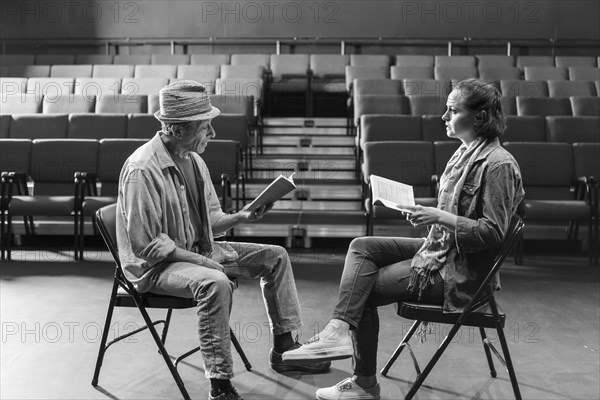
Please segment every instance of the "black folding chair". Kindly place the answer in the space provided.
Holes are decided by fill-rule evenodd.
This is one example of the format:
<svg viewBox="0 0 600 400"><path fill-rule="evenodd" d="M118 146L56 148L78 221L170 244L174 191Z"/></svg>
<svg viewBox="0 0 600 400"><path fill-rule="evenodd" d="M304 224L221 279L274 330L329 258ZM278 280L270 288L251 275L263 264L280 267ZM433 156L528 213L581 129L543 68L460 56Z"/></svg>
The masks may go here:
<svg viewBox="0 0 600 400"><path fill-rule="evenodd" d="M490 371L492 378L497 376L491 355L491 351L496 355L508 372L516 399L522 399L503 330L506 317L495 301L491 280L496 274L518 239L524 226L523 220L515 214L512 219L504 241L494 261L493 267L481 284L472 300L462 313L445 313L441 306L419 303L399 302L397 311L398 315L404 318L415 320L413 324L381 371L382 376L386 376L390 368L405 347L409 349L418 376L404 399L411 399L416 393L443 353L451 342L461 326L471 326L479 328ZM423 322L446 324L452 324L451 329L423 371L421 372L414 353L408 342ZM499 353L487 337L484 328L496 329L504 357Z"/></svg>
<svg viewBox="0 0 600 400"><path fill-rule="evenodd" d="M199 346L178 357L173 362L164 345L166 338L173 309L182 309L196 307L195 299L148 293L138 293L134 286L126 279L122 270L116 244L116 203L99 209L96 214L96 225L116 263L114 281L106 319L92 383L93 387L97 386L100 371L106 350L113 344L144 330L149 330L163 358L183 396L186 400L190 397L177 370L179 362L200 350ZM122 335L107 343L107 339L110 328L114 307L137 307L145 322L144 326L126 334ZM236 350L242 359L247 370L250 371L252 367L232 330L230 329L231 340ZM168 310L165 319L152 321L147 312L147 308L159 308ZM159 324L164 324L160 337L155 326Z"/></svg>

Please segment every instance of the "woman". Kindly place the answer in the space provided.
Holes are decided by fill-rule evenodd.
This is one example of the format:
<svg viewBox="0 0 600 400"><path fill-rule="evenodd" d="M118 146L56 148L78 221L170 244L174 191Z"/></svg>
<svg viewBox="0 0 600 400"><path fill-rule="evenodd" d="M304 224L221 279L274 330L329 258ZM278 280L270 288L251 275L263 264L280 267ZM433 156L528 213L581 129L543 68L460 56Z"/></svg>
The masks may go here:
<svg viewBox="0 0 600 400"><path fill-rule="evenodd" d="M472 298L479 284L491 267L497 248L501 245L511 219L524 195L519 168L513 157L501 147L498 138L505 129L505 118L501 103L501 95L496 87L480 80L472 79L458 83L447 98L447 109L442 118L445 122L448 137L458 139L463 143L449 161L441 178L437 207L412 206L406 217L415 227L428 226L428 238L363 237L353 240L348 251L341 280L338 300L331 320L321 332L299 348L283 354L284 361L330 360L354 357L354 372L352 376L334 386L317 390L317 399L380 399L380 389L376 379L376 360L379 325L377 307L401 301L414 301L442 305L445 311L461 311Z"/></svg>

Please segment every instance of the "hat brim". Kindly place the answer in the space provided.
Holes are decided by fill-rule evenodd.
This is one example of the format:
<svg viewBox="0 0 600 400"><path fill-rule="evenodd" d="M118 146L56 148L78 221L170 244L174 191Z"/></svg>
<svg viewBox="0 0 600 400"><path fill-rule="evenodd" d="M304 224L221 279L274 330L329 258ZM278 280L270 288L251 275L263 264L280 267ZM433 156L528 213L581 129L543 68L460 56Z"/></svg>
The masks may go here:
<svg viewBox="0 0 600 400"><path fill-rule="evenodd" d="M182 118L171 118L163 116L159 110L154 113L155 118L162 122L168 122L172 123L185 122L205 120L211 119L216 117L220 114L220 110L212 105L211 110L207 112L194 115Z"/></svg>

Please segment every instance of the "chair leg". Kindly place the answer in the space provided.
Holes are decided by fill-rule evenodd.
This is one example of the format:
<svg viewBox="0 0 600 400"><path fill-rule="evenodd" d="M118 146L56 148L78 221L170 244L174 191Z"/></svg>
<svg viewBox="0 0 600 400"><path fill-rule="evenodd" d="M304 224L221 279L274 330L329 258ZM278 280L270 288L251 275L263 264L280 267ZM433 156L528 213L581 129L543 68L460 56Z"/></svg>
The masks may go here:
<svg viewBox="0 0 600 400"><path fill-rule="evenodd" d="M508 347L504 333L502 327L498 326L497 331L506 364L506 366L510 379L514 394L516 400L521 400L521 395L516 376L512 362Z"/></svg>
<svg viewBox="0 0 600 400"><path fill-rule="evenodd" d="M161 341L163 344L163 346L166 342L167 335L170 324L172 313L172 309L168 309L163 328L162 333Z"/></svg>
<svg viewBox="0 0 600 400"><path fill-rule="evenodd" d="M406 400L411 400L422 384L437 362L456 334L460 328L460 325L456 324L452 326L452 328L422 372L417 378L413 385L405 397Z"/></svg>
<svg viewBox="0 0 600 400"><path fill-rule="evenodd" d="M395 350L394 352L380 372L384 376L386 376L389 370L400 354L408 342L421 324L421 321L415 321L409 330Z"/></svg>
<svg viewBox="0 0 600 400"><path fill-rule="evenodd" d="M247 358L244 351L239 342L232 329L230 327L230 333L231 341L242 360L247 371L249 371L253 368L251 364Z"/></svg>
<svg viewBox="0 0 600 400"><path fill-rule="evenodd" d="M99 375L103 360L106 350L106 344L107 340L115 304L118 287L117 283L115 280L112 290L108 309L103 332L94 373L92 381L92 386L96 387L98 383Z"/></svg>
<svg viewBox="0 0 600 400"><path fill-rule="evenodd" d="M79 260L80 258L79 245L80 238L79 240L79 217L77 212L75 212L74 217L74 241L73 245L74 249L74 260Z"/></svg>
<svg viewBox="0 0 600 400"><path fill-rule="evenodd" d="M493 361L490 350L486 342L487 338L484 327L479 327L480 334L482 339L482 342L485 352L489 367L491 377L496 378L497 376L497 372L495 369Z"/></svg>
<svg viewBox="0 0 600 400"><path fill-rule="evenodd" d="M4 249L5 253L5 255L6 260L11 260L11 255L12 235L13 237L12 230L12 216L10 212L7 212L6 221L5 245Z"/></svg>

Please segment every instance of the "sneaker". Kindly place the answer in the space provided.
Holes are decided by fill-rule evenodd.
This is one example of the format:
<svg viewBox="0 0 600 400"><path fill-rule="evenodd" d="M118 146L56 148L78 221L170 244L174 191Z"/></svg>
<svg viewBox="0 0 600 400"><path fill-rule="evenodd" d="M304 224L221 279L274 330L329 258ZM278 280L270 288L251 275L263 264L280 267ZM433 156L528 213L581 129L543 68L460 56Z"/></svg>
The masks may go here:
<svg viewBox="0 0 600 400"><path fill-rule="evenodd" d="M316 395L316 400L380 400L380 387L378 383L370 388L364 389L356 384L351 378L347 378L334 386L320 389L317 390Z"/></svg>
<svg viewBox="0 0 600 400"><path fill-rule="evenodd" d="M271 349L269 356L271 368L277 372L281 373L282 372L299 371L313 373L318 373L326 371L330 368L331 364L329 361L319 362L311 361L303 363L283 362L282 358L282 354L277 352L273 349ZM295 342L288 351L300 348L302 344Z"/></svg>
<svg viewBox="0 0 600 400"><path fill-rule="evenodd" d="M328 361L348 358L354 355L353 344L350 335L343 335L341 336L335 335L336 326L333 324L328 324L324 330L319 334L315 336L305 343L300 348L289 350L283 353L282 358L284 362Z"/></svg>
<svg viewBox="0 0 600 400"><path fill-rule="evenodd" d="M208 399L211 400L243 400L241 396L238 393L235 388L232 387L232 388L223 392L221 392L216 396L212 396L212 395L209 391L209 395Z"/></svg>

